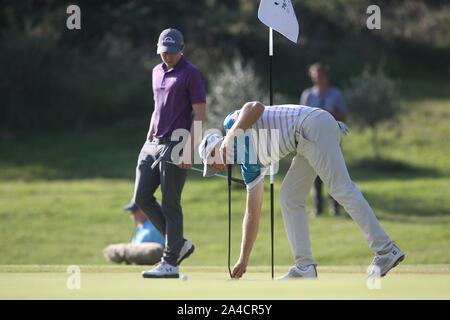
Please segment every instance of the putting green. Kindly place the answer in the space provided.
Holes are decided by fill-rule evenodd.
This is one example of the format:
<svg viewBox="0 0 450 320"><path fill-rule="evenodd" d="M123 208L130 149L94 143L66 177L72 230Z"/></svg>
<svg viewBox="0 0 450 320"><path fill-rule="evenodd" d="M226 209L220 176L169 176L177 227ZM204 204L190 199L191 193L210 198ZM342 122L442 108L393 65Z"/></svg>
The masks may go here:
<svg viewBox="0 0 450 320"><path fill-rule="evenodd" d="M248 300L265 299L301 300L306 299L450 299L450 265L442 265L400 266L393 270L378 283L374 282L369 284L373 289L369 289L365 279L365 267L339 267L323 266L318 268L319 280L271 281L270 270L266 267L250 267L246 275L240 281L229 281L226 268L206 267L182 267L180 273L188 275L188 280L174 279L143 279L139 273L149 267L135 266L80 266L79 289L69 289L67 284L76 285L72 274L67 273L67 266L11 265L0 266L0 299L138 299L187 300L202 299L215 300L244 299ZM275 268L275 276L279 276L288 270L288 266Z"/></svg>

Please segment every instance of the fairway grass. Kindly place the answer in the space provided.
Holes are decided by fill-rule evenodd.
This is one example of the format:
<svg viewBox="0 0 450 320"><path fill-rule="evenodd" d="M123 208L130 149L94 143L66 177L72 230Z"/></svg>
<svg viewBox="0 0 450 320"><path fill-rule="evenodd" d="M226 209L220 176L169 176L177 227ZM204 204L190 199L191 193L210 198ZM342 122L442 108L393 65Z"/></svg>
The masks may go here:
<svg viewBox="0 0 450 320"><path fill-rule="evenodd" d="M368 289L365 278L365 266L324 266L318 268L319 280L271 281L269 267L250 267L246 275L240 281L230 281L226 268L218 267L182 267L180 273L190 277L187 281L176 279L143 279L139 273L149 267L141 266L80 266L80 289L70 290L66 285L71 274L67 273L67 266L46 265L1 265L0 270L0 300L19 299L36 299L40 300L67 299L138 299L161 300L317 300L342 299L363 300L384 299L407 300L412 299L429 300L450 299L450 265L401 265L380 280L379 289ZM275 276L279 276L288 270L289 266L278 266L275 270Z"/></svg>
<svg viewBox="0 0 450 320"><path fill-rule="evenodd" d="M121 209L133 196L136 159L148 125L136 124L77 132L27 134L10 141L0 141L0 265L27 264L102 265L106 263L102 251L109 244L129 241L133 225L128 214ZM351 134L343 139L343 149L351 176L373 209L382 226L407 256L404 264L450 264L449 248L450 244L450 144L445 143L450 135L450 99L432 100L425 99L408 103L408 112L403 114L395 124L389 123L381 125L379 135L383 159L374 159L372 155L370 130L359 131L353 124ZM182 197L184 221L184 236L197 246L195 252L186 262L185 266L223 266L226 262L228 238L227 181L218 178L202 179L200 174L190 171ZM328 216L328 202L325 197L324 216L309 220L313 258L318 265L369 265L373 254L369 249L358 227L343 210L341 217ZM285 231L278 199L279 189L290 162L288 156L280 165L280 172L275 176L274 259L276 265L291 265L293 259ZM259 231L250 260L250 266L270 265L270 207L269 184L267 178ZM242 232L242 220L245 207L246 190L233 184L232 201L231 253L233 262L238 259ZM306 206L308 212L313 208L309 196ZM240 174L237 167L234 174L237 178ZM161 201L159 190L155 196Z"/></svg>

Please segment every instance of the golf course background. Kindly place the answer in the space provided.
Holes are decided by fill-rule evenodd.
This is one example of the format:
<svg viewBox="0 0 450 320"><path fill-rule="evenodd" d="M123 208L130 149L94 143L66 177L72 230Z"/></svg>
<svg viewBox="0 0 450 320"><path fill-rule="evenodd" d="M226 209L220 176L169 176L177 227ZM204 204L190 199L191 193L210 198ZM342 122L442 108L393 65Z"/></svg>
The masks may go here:
<svg viewBox="0 0 450 320"><path fill-rule="evenodd" d="M129 241L133 227L129 214L120 210L132 197L137 156L145 138L153 106L150 79L150 68L161 61L154 51L158 32L169 26L176 26L185 33L187 58L202 69L210 91L216 72L236 55L253 65L264 90L267 85L267 29L256 19L257 1L198 1L198 5L192 6L185 1L135 1L121 5L119 1L97 6L88 1L80 1L83 29L78 33L65 30L66 5L45 0L39 7L11 2L1 10L0 60L3 69L0 78L0 265L105 265L102 249L109 244ZM392 7L385 5L390 1L379 1L384 15L382 32L369 32L365 27L365 9L371 1L293 1L300 24L300 42L295 45L275 34L274 86L286 99L275 103L298 103L300 92L310 84L306 71L310 63L321 60L331 65L332 83L344 87L349 77L358 74L366 67L382 66L388 75L398 81L396 106L401 110L394 119L382 123L378 129L381 157L376 159L371 148L371 129L360 130L350 113L350 136L343 138L343 150L351 176L373 208L383 227L407 256L400 269L405 265L450 264L450 69L448 7L441 1L400 1ZM227 261L228 217L226 181L219 178L202 179L196 172L190 172L182 197L185 236L197 246L194 254L183 263L183 267L224 267ZM318 266L369 265L372 255L358 227L343 211L340 217L330 217L325 206L325 215L310 221L313 256ZM267 182L259 235L249 265L270 269L269 186ZM246 192L241 186L234 186L232 193L232 260L236 261L240 248L241 228ZM293 265L277 199L275 199L275 265L282 266ZM290 160L285 158L275 179L275 194L277 194Z"/></svg>
<svg viewBox="0 0 450 320"><path fill-rule="evenodd" d="M0 264L106 264L101 250L110 243L129 241L133 226L129 214L120 210L132 197L136 157L146 133L146 122L124 123L77 133L67 132L24 135L1 143L0 164ZM354 130L343 141L343 148L350 174L374 209L382 225L407 255L404 264L449 264L450 226L450 148L447 142L450 135L450 99L426 99L408 103L409 110L398 123L384 125L380 135L384 158L376 161L371 160L370 132ZM195 172L190 172L183 195L185 236L196 245L196 252L183 264L190 266L225 266L227 261L228 217L226 180L218 178L203 179ZM314 257L319 265L365 265L370 263L371 253L355 223L343 212L342 216L332 217L327 214L315 219L309 219ZM270 265L269 186L267 182L259 234L250 261L251 265ZM234 259L238 257L246 190L236 184L232 191L232 252ZM275 264L288 266L293 262L285 233L277 198L275 201ZM289 161L284 161L275 180L276 195Z"/></svg>

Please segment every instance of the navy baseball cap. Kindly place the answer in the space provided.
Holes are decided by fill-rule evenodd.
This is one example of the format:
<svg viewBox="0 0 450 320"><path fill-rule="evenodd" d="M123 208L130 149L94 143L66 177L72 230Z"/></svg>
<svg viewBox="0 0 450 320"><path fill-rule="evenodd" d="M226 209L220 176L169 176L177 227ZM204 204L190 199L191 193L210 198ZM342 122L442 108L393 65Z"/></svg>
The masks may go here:
<svg viewBox="0 0 450 320"><path fill-rule="evenodd" d="M159 37L157 48L157 54L166 52L174 54L178 54L179 53L184 42L183 36L181 32L176 29L170 28L162 31Z"/></svg>
<svg viewBox="0 0 450 320"><path fill-rule="evenodd" d="M124 208L123 206L123 210L128 211L135 211L139 209L135 202L131 201L133 202L131 202L127 205Z"/></svg>

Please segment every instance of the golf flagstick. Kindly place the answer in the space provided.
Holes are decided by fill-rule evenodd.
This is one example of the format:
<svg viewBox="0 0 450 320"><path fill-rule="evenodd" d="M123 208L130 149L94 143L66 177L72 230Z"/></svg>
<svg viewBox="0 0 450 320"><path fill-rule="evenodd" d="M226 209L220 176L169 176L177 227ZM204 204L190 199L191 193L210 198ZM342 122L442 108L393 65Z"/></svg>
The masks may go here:
<svg viewBox="0 0 450 320"><path fill-rule="evenodd" d="M271 209L270 214L271 236L271 274L272 280L274 277L274 193L273 166L271 163L270 168L270 207ZM273 106L273 95L272 74L272 70L273 48L273 29L269 27L269 95L270 105Z"/></svg>
<svg viewBox="0 0 450 320"><path fill-rule="evenodd" d="M264 24L269 27L269 77L270 99L270 105L273 105L272 71L273 43L273 29L274 29L296 44L298 38L299 28L294 9L290 0L277 1L265 0L261 0L258 10L258 19ZM274 213L273 204L273 176L274 172L272 163L270 167L270 181L271 203L271 244L272 266L272 280L274 277L274 266L273 241L274 235L273 226L274 222L273 217Z"/></svg>
<svg viewBox="0 0 450 320"><path fill-rule="evenodd" d="M228 164L227 166L228 172L228 269L230 277L232 279L232 275L230 267L231 245L231 187L232 165Z"/></svg>
<svg viewBox="0 0 450 320"><path fill-rule="evenodd" d="M271 276L273 280L274 278L274 192L273 171L273 165L271 165L270 168L270 200L271 212L270 216L271 230Z"/></svg>

